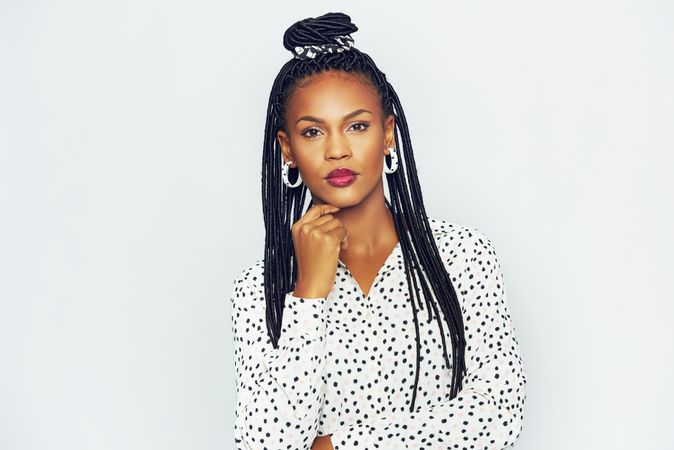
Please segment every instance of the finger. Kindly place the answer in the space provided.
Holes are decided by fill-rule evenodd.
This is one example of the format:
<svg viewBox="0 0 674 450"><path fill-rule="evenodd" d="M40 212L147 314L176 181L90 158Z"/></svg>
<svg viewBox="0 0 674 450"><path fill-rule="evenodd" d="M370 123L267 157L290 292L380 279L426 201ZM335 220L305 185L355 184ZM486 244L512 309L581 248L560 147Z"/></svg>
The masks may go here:
<svg viewBox="0 0 674 450"><path fill-rule="evenodd" d="M320 230L322 232L326 233L333 230L337 228L343 227L342 221L330 215L332 218L317 226ZM321 218L311 223L313 224L324 218L329 216L322 216Z"/></svg>
<svg viewBox="0 0 674 450"><path fill-rule="evenodd" d="M306 222L303 226L303 228L306 227L307 231L317 227L319 227L331 221L331 220L335 220L335 217L330 213L323 215L316 219L310 222Z"/></svg>
<svg viewBox="0 0 674 450"><path fill-rule="evenodd" d="M333 235L339 242L341 247L346 249L345 245L348 245L348 234L347 230L343 227L336 227L326 232L329 234Z"/></svg>
<svg viewBox="0 0 674 450"><path fill-rule="evenodd" d="M301 231L306 234L308 234L315 230L323 234L329 234L333 230L341 227L342 225L341 221L335 218L331 215L327 215L319 218L311 222L307 223L303 225Z"/></svg>
<svg viewBox="0 0 674 450"><path fill-rule="evenodd" d="M339 211L340 208L333 205L327 204L319 204L312 207L297 221L303 223L310 222L322 216L322 215Z"/></svg>

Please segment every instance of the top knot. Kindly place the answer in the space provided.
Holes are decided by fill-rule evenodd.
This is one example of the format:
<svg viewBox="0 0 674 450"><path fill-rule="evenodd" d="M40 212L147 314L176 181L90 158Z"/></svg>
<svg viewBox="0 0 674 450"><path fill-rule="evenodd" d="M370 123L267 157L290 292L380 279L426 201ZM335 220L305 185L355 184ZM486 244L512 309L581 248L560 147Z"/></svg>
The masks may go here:
<svg viewBox="0 0 674 450"><path fill-rule="evenodd" d="M331 12L315 18L307 18L297 22L287 29L283 38L284 47L293 53L295 58L302 59L314 58L318 53L334 53L349 50L353 45L353 38L349 35L359 29L352 22L348 15L338 12Z"/></svg>

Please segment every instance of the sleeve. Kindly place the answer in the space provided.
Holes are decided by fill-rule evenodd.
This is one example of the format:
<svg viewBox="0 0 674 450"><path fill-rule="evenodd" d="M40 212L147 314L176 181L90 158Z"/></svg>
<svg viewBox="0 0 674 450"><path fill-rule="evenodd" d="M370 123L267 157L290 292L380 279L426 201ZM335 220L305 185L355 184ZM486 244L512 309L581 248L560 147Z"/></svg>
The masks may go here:
<svg viewBox="0 0 674 450"><path fill-rule="evenodd" d="M281 333L276 350L267 334L264 296L262 286L256 287L250 284L243 274L235 279L231 302L236 384L235 445L236 450L288 449L297 450L310 448L317 434L320 411L325 390L322 374L325 366L326 319L325 314L325 297L311 299L296 297L291 293L286 294Z"/></svg>
<svg viewBox="0 0 674 450"><path fill-rule="evenodd" d="M461 298L466 340L466 370L463 380L463 387L453 399L431 406L419 406L414 412L404 411L338 429L330 437L335 450L376 449L399 450L444 449L505 449L514 445L522 430L525 399L526 374L524 370L518 342L510 315L502 273L493 245L488 238L476 229L471 229L470 237L458 251L466 255L466 263L456 291L465 295Z"/></svg>

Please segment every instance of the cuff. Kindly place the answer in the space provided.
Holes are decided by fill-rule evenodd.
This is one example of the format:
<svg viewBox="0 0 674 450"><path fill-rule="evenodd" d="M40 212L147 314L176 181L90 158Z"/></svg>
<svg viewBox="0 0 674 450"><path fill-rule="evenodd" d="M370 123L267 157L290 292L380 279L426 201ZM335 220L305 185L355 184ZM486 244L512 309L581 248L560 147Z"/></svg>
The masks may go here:
<svg viewBox="0 0 674 450"><path fill-rule="evenodd" d="M355 424L351 426L347 425L340 428L331 433L331 440L334 450L354 450L378 448L384 448L388 450L409 450L409 448L399 437L400 433L387 432L388 438L385 439L377 438L373 432L375 428L370 428L367 423L361 425Z"/></svg>
<svg viewBox="0 0 674 450"><path fill-rule="evenodd" d="M281 334L279 340L279 345L287 339L299 337L303 337L306 339L315 339L325 335L326 327L326 297L311 298L295 297L292 292L286 294L285 303L282 320Z"/></svg>

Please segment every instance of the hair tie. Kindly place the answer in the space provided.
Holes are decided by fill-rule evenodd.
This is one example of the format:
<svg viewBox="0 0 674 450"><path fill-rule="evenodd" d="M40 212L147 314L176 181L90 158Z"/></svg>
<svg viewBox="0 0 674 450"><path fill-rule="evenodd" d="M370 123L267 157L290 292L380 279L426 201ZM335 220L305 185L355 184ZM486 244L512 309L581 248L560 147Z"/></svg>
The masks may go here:
<svg viewBox="0 0 674 450"><path fill-rule="evenodd" d="M296 46L294 49L295 59L303 59L303 60L315 58L319 53L338 53L350 50L353 46L354 40L350 35L333 37L337 43L330 43L318 45Z"/></svg>

